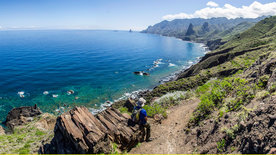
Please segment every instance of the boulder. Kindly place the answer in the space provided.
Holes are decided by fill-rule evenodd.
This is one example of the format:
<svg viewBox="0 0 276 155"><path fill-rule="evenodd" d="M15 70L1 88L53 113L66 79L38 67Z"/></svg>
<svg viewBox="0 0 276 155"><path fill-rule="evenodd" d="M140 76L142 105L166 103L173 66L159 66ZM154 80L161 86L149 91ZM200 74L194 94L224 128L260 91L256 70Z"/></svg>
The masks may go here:
<svg viewBox="0 0 276 155"><path fill-rule="evenodd" d="M142 75L144 73L141 71L134 71L136 72L132 72L137 75Z"/></svg>
<svg viewBox="0 0 276 155"><path fill-rule="evenodd" d="M43 113L39 109L36 104L35 106L32 107L32 106L21 107L12 109L8 114L4 123L7 127L13 130L15 126L18 126L23 125L28 122L33 120L33 117L37 116Z"/></svg>
<svg viewBox="0 0 276 155"><path fill-rule="evenodd" d="M117 143L119 148L123 150L127 150L131 148L137 144L139 139L140 133L138 125L132 124L130 120L129 121L130 116L126 116L121 114L118 110L113 108L109 108L94 116L86 107L75 107L75 108L65 113L58 117L55 127L55 134L53 139L50 144L46 144L40 149L40 153L54 154L58 154L89 153L111 153L112 147L112 142Z"/></svg>
<svg viewBox="0 0 276 155"><path fill-rule="evenodd" d="M135 101L129 98L128 98L124 105L124 107L128 108L128 111L131 112L132 112L134 108L136 105Z"/></svg>
<svg viewBox="0 0 276 155"><path fill-rule="evenodd" d="M144 76L149 76L151 74L144 72L143 73Z"/></svg>

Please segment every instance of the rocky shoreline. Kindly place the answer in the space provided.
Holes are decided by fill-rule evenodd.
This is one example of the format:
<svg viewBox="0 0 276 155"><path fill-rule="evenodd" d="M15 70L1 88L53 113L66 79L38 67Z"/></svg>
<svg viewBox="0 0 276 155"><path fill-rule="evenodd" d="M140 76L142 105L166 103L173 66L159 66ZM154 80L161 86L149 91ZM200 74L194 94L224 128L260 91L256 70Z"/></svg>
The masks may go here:
<svg viewBox="0 0 276 155"><path fill-rule="evenodd" d="M113 103L108 101L104 104L102 109L92 114L86 107L76 107L65 113L57 117L55 127L51 129L54 133L54 137L41 142L39 150L40 153L100 153L104 152L109 154L112 149L110 143L114 143L118 144L121 150L129 150L136 145L139 141L141 134L138 130L137 125L130 124L129 120L130 116L127 114L122 114L117 110L121 107L127 107L130 112L135 105L134 101L141 97L147 97L154 88L152 89L147 89L135 91L118 100ZM33 107L21 107L12 109L8 114L6 120L3 124L6 125L7 129L0 127L0 135L4 134L8 131L12 133L17 127L20 127L30 123L43 114L35 104ZM181 74L200 61L198 58L198 61L186 68L176 72L163 79L160 80L160 85L169 82L177 80ZM99 136L98 138L86 134L89 133L93 133ZM49 126L45 120L43 127ZM116 125L121 124L119 128ZM206 53L208 50L205 46ZM53 124L53 120L49 121ZM91 125L86 126L87 123ZM73 129L72 126L76 126ZM158 84L155 88L159 86ZM78 134L82 133L82 135Z"/></svg>

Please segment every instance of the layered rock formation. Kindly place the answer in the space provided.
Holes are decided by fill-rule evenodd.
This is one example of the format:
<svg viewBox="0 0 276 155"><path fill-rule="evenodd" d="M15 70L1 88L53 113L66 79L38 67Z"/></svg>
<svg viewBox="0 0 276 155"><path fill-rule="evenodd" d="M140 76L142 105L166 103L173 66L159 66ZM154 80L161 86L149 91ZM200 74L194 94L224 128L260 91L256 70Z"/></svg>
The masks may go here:
<svg viewBox="0 0 276 155"><path fill-rule="evenodd" d="M43 114L42 113L38 107L37 106L37 105L32 106L34 107L30 106L22 107L12 109L8 114L5 122L4 123L5 125L11 129L12 129L16 126L24 125L25 123L30 122L33 120L33 117L37 116L41 114Z"/></svg>
<svg viewBox="0 0 276 155"><path fill-rule="evenodd" d="M119 148L123 150L127 150L134 146L138 143L140 133L138 125L132 124L130 120L130 116L126 114L122 114L116 109L110 108L94 116L92 114L86 107L75 107L75 108L63 114L57 118L57 122L55 128L55 135L53 139L50 144L46 144L40 149L40 153L55 153L59 154L70 153L110 153L112 148L112 142L117 143Z"/></svg>

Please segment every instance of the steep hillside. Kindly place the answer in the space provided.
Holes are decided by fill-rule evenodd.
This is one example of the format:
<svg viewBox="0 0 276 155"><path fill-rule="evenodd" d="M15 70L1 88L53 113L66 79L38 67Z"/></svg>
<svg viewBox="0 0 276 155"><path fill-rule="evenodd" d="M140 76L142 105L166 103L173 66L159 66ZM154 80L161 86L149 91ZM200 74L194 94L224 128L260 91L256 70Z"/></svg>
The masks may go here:
<svg viewBox="0 0 276 155"><path fill-rule="evenodd" d="M1 141L7 148L0 148L1 153L22 153L37 152L39 145L44 144L40 148L40 153L124 153L128 152L133 153L234 153L260 154L272 153L276 146L276 81L276 16L272 16L259 22L244 32L234 35L225 44L220 46L215 50L206 54L201 61L178 75L178 79L158 86L151 91L144 91L135 98L143 97L148 101L144 108L147 112L152 128L153 141L141 144L143 142L138 125L131 122L129 114L135 105L135 100L129 99L125 101L121 100L105 110L93 116L86 107L76 107L58 117L56 122L49 116L43 117L37 106L31 107L23 107L23 109L36 109L38 117L29 117L30 112L26 113L22 108L14 109L7 118L6 125L12 127L24 122L23 126L14 129L12 134L5 134L0 136ZM200 31L205 32L210 31L209 24L204 23ZM189 35L194 36L194 25L190 25ZM243 29L243 24L237 26L237 30ZM232 35L231 30L224 34ZM55 128L53 136L53 123L55 123Z"/></svg>
<svg viewBox="0 0 276 155"><path fill-rule="evenodd" d="M150 101L170 92L181 91L186 91L194 95L201 100L189 121L185 129L186 135L183 146L187 145L193 148L192 152L201 153L267 153L276 146L276 138L274 134L276 130L275 116L276 108L276 32L276 15L265 19L261 21L247 31L237 35L225 44L221 46L216 50L209 53L197 64L193 66L181 73L177 81L172 81L157 87L152 91L148 93L146 97Z"/></svg>
<svg viewBox="0 0 276 155"><path fill-rule="evenodd" d="M257 22L265 18L266 17L258 17L260 18L252 19L247 19L241 18L233 19L221 18L203 19L199 18L189 19L178 19L171 21L163 21L153 26L149 26L146 30L142 31L144 33L148 33L159 34L167 36L172 36L183 39L184 40L190 40L194 41L207 43L207 41L219 39L228 40L233 36L249 28L255 24ZM192 35L188 32L193 32L193 35ZM190 27L190 24L194 25L192 26L194 27Z"/></svg>

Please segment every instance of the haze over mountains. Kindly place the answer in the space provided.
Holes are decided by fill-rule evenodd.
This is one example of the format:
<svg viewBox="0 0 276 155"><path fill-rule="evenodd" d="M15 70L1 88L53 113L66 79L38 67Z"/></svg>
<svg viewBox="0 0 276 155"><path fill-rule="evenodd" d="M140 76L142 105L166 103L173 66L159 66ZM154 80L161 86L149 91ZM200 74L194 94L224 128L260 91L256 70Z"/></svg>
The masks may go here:
<svg viewBox="0 0 276 155"><path fill-rule="evenodd" d="M194 41L206 43L209 41L214 40L220 39L219 42L223 42L229 40L233 36L248 29L261 20L265 18L265 16L257 18L244 18L228 19L223 17L217 18L205 19L201 18L183 19L177 19L170 21L165 20L152 26L150 26L145 30L141 31L144 33L158 34L166 36L171 36L179 38L185 40L190 41Z"/></svg>

